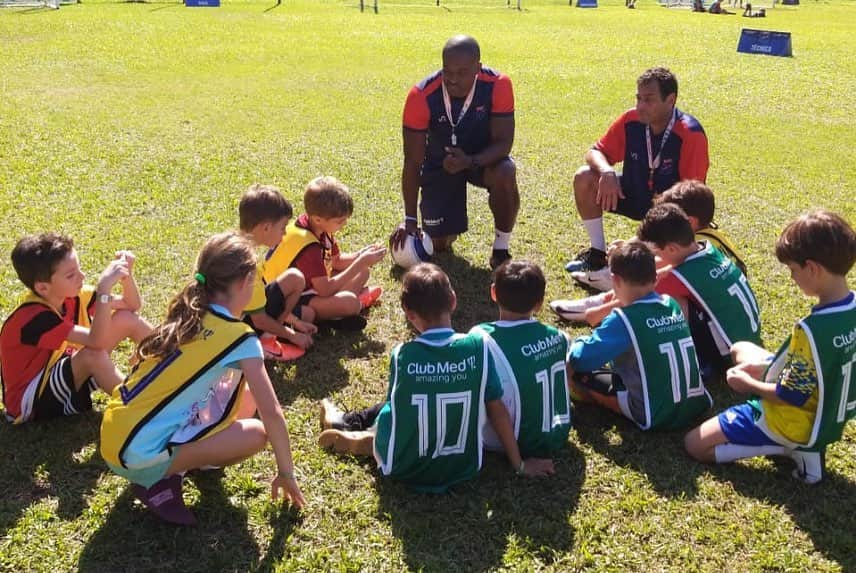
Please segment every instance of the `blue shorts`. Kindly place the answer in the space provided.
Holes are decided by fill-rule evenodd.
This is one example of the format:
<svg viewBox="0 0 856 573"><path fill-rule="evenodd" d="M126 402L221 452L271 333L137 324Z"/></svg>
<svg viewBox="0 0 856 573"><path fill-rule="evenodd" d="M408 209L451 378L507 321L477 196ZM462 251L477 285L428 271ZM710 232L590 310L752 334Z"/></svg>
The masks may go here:
<svg viewBox="0 0 856 573"><path fill-rule="evenodd" d="M757 401L751 401L730 407L718 415L718 419L721 430L729 443L738 445L753 446L781 445L771 439L758 427L757 422L760 418L761 414L760 406Z"/></svg>
<svg viewBox="0 0 856 573"><path fill-rule="evenodd" d="M619 198L616 209L610 212L616 213L634 220L642 220L645 216L652 206L653 199L655 194L647 189L628 189L625 185L625 181L622 175L619 174L619 180L624 198Z"/></svg>
<svg viewBox="0 0 856 573"><path fill-rule="evenodd" d="M461 234L468 230L467 200L467 183L484 188L484 168L466 170L455 174L448 173L442 167L424 168L420 178L421 196L420 209L422 217L422 228L430 237L438 237Z"/></svg>
<svg viewBox="0 0 856 573"><path fill-rule="evenodd" d="M131 482L142 486L148 488L164 478L169 468L178 452L180 446L173 446L170 451L168 457L152 465L142 468L135 468L133 469L114 465L109 463L107 464L113 472L127 479Z"/></svg>

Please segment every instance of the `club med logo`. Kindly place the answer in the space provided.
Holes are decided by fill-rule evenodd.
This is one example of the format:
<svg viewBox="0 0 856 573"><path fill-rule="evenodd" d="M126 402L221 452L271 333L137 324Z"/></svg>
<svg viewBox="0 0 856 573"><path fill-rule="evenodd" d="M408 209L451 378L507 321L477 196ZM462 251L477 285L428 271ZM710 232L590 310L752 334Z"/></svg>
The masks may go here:
<svg viewBox="0 0 856 573"><path fill-rule="evenodd" d="M665 315L658 317L651 317L646 320L646 326L651 329L660 328L682 323L684 322L684 318L682 314L675 313L671 315Z"/></svg>
<svg viewBox="0 0 856 573"><path fill-rule="evenodd" d="M852 345L856 342L856 328L847 333L834 336L833 339L833 346L838 349L844 348L848 347Z"/></svg>
<svg viewBox="0 0 856 573"><path fill-rule="evenodd" d="M562 334L555 334L557 335L547 337L539 340L537 342L524 345L520 348L522 355L526 357L530 357L540 353L554 348L562 344L563 340Z"/></svg>
<svg viewBox="0 0 856 573"><path fill-rule="evenodd" d="M710 270L709 273L710 277L715 280L721 277L727 273L733 263L728 259L718 266Z"/></svg>
<svg viewBox="0 0 856 573"><path fill-rule="evenodd" d="M412 375L452 374L464 372L468 369L476 369L476 360L475 356L471 356L459 362L414 363L407 364L407 374Z"/></svg>

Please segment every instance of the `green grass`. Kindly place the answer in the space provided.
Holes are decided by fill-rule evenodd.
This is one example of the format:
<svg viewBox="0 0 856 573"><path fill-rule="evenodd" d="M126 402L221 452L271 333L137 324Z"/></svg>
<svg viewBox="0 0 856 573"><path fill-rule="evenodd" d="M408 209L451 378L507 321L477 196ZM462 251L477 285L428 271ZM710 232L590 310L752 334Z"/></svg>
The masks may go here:
<svg viewBox="0 0 856 573"><path fill-rule="evenodd" d="M853 170L856 64L850 52L856 24L856 3L846 0L775 8L764 21L695 14L642 2L634 13L609 0L598 10L570 9L565 2L525 2L521 13L484 0L384 3L379 15L359 13L356 1L344 1L228 2L221 9L186 9L175 3L128 4L87 2L55 11L0 10L0 252L8 253L19 235L51 229L74 235L86 270L93 279L118 247L136 251L145 315L155 321L191 272L195 254L206 236L235 225L238 194L253 181L276 183L298 207L305 182L320 174L334 174L353 187L357 213L340 238L346 249L384 238L399 221L400 113L408 88L439 66L440 47L452 33L467 32L481 40L484 62L510 74L515 84L517 129L515 148L523 203L512 251L543 264L548 276L548 297L584 293L568 281L561 264L586 242L569 194L571 177L585 150L620 112L632 105L637 73L654 64L669 65L680 79L679 106L700 118L710 138L712 163L709 180L718 197L718 220L745 252L762 309L764 339L775 346L809 306L771 254L774 239L787 221L810 207L829 207L856 221ZM318 451L316 401L327 395L349 407L371 404L384 396L387 352L410 334L397 304L397 275L384 265L373 276L388 291L364 333L327 336L297 364L270 368L288 420L308 508L301 516L270 503L266 483L274 468L270 451L223 474L191 477L186 490L201 525L185 531L158 524L132 499L126 482L108 472L96 449L101 413L25 427L0 426L0 570L111 571L368 570L424 570L856 571L856 430L829 451L827 479L812 489L790 480L788 465L761 460L711 468L688 461L677 434L644 435L619 418L583 406L574 412L575 428L550 480L529 483L512 477L503 460L489 457L480 478L440 497L422 496L380 479L371 464ZM471 230L440 263L449 271L460 298L457 328L495 317L487 295L491 219L483 192L471 192ZM742 25L793 32L795 58L779 58L735 53ZM20 289L10 264L0 265L0 317L10 313ZM606 223L611 239L632 234L633 223L611 216ZM739 399L726 389L714 388L717 410ZM126 352L115 357L126 368Z"/></svg>

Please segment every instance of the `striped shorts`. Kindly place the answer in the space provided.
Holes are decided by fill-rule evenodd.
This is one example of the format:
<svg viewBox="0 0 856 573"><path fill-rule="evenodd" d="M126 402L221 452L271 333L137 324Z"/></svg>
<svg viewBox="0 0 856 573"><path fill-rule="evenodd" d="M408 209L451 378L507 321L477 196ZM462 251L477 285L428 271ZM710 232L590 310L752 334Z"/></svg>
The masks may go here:
<svg viewBox="0 0 856 573"><path fill-rule="evenodd" d="M75 387L71 361L72 357L67 355L59 359L51 369L41 395L34 399L32 419L37 420L42 420L78 414L92 409L91 392L97 387L92 377L85 381L79 388Z"/></svg>

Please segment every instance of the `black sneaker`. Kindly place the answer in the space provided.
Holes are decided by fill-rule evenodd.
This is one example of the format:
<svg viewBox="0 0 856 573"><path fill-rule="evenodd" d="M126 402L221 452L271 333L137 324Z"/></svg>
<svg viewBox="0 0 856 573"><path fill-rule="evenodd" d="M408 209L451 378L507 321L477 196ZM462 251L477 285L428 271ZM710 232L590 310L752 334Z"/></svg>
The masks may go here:
<svg viewBox="0 0 856 573"><path fill-rule="evenodd" d="M593 247L580 252L573 261L572 260L565 265L566 272L581 272L596 271L607 267L607 256L605 252Z"/></svg>
<svg viewBox="0 0 856 573"><path fill-rule="evenodd" d="M491 257L489 261L490 270L494 270L506 261L512 258L508 250L506 249L493 249Z"/></svg>

